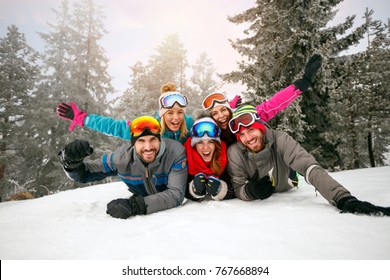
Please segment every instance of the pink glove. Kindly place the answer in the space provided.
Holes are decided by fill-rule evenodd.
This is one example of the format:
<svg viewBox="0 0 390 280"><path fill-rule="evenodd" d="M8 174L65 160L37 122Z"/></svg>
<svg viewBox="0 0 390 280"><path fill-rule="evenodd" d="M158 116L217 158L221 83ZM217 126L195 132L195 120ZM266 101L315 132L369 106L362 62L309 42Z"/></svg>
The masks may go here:
<svg viewBox="0 0 390 280"><path fill-rule="evenodd" d="M70 105L66 103L61 103L57 106L56 110L59 117L67 120L71 120L72 122L69 128L69 131L73 131L76 125L84 126L84 120L87 115L87 113L79 110L75 103L75 102L72 101Z"/></svg>
<svg viewBox="0 0 390 280"><path fill-rule="evenodd" d="M241 105L242 101L242 99L240 95L236 95L229 103L229 104L232 110L233 109L234 109Z"/></svg>

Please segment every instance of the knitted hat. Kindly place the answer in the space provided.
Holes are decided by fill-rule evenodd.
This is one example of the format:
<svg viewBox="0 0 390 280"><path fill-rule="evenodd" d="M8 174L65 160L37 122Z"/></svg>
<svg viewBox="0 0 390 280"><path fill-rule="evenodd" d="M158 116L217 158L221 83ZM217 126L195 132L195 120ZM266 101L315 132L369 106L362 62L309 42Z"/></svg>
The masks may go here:
<svg viewBox="0 0 390 280"><path fill-rule="evenodd" d="M233 118L241 114L246 113L252 113L256 114L257 117L257 111L255 107L251 105L242 105L238 107L234 110L232 117Z"/></svg>
<svg viewBox="0 0 390 280"><path fill-rule="evenodd" d="M176 101L171 108L164 108L163 105L162 101L165 97L170 96L174 97L175 96L179 97L180 99L187 100L185 96L184 97L181 93L174 91L170 91L162 93L159 99L159 114L160 118L169 110L173 108L179 108L183 109L185 115L186 111L186 105L184 106L179 105L178 101L177 103Z"/></svg>
<svg viewBox="0 0 390 280"><path fill-rule="evenodd" d="M241 131L250 127L258 129L264 134L266 130L265 126L260 120L255 107L251 105L241 105L243 106L239 106L233 113L232 119L240 115L245 113L249 113L254 114L257 119L256 119L254 123L249 126L245 127L246 126L240 126L240 130L238 131ZM240 138L238 132L236 135L238 141L240 141Z"/></svg>
<svg viewBox="0 0 390 280"><path fill-rule="evenodd" d="M218 141L219 143L221 142L220 137L220 133L221 133L220 129L213 119L209 117L205 117L200 119L195 122L191 129L191 145L193 148L195 144L203 140L207 140L210 139ZM202 135L200 136L195 136L197 135Z"/></svg>

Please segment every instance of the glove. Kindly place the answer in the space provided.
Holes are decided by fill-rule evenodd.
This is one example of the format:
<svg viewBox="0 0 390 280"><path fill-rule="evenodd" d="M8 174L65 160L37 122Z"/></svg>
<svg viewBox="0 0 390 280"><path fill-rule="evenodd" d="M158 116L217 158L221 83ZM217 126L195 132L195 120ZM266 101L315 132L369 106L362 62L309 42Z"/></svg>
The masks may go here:
<svg viewBox="0 0 390 280"><path fill-rule="evenodd" d="M303 92L307 91L308 89L311 85L313 81L315 75L318 70L321 66L322 59L320 55L316 54L314 54L309 60L305 67L304 72L302 79L296 80L294 83L295 88L299 89Z"/></svg>
<svg viewBox="0 0 390 280"><path fill-rule="evenodd" d="M61 103L57 106L56 110L57 114L59 117L67 120L71 120L72 122L69 128L69 131L73 131L76 125L84 126L84 120L87 115L87 113L79 110L75 103L72 101L70 105L66 103Z"/></svg>
<svg viewBox="0 0 390 280"><path fill-rule="evenodd" d="M92 154L93 153L93 149L87 141L80 140L76 139L76 140L66 145L59 153L60 158L61 162L65 168L66 169L70 170L75 169L82 165L82 163L85 157Z"/></svg>
<svg viewBox="0 0 390 280"><path fill-rule="evenodd" d="M242 102L242 99L240 95L236 95L229 103L229 104L232 110L233 109L234 109L240 106Z"/></svg>
<svg viewBox="0 0 390 280"><path fill-rule="evenodd" d="M195 175L193 180L193 184L192 189L193 187L193 192L198 196L202 196L206 195L206 181L205 174L201 173L199 173Z"/></svg>
<svg viewBox="0 0 390 280"><path fill-rule="evenodd" d="M208 194L212 196L214 196L218 194L221 188L221 181L217 178L213 176L209 176L208 180L206 184L206 189Z"/></svg>
<svg viewBox="0 0 390 280"><path fill-rule="evenodd" d="M339 213L348 213L361 214L377 216L390 216L390 207L384 207L376 206L368 202L364 201L359 201L356 197L352 196L348 196L348 197L341 198L337 203L337 207L342 211Z"/></svg>
<svg viewBox="0 0 390 280"><path fill-rule="evenodd" d="M253 199L260 199L262 200L267 198L271 196L275 190L274 186L273 186L269 176L268 175L258 179L258 172L256 169L256 172L254 176L249 180L245 188L247 195Z"/></svg>
<svg viewBox="0 0 390 280"><path fill-rule="evenodd" d="M124 199L122 198L113 200L107 204L107 208L106 213L110 215L115 218L126 219L132 216L138 215L142 215L146 213L146 207L145 202L143 197L139 195L133 195L128 199Z"/></svg>

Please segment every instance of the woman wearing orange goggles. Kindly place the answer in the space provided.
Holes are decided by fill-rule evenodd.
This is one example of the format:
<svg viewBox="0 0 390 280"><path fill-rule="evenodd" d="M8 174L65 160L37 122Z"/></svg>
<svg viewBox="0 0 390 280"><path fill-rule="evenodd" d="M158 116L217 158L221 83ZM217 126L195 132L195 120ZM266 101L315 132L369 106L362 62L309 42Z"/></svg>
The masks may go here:
<svg viewBox="0 0 390 280"><path fill-rule="evenodd" d="M306 91L311 84L313 78L321 65L321 57L318 55L313 55L305 66L305 72L302 79L297 80L292 84L273 95L270 100L264 102L256 106L257 115L262 122L267 122L291 104L301 93ZM202 103L202 108L207 112L208 112L221 129L221 139L225 141L228 146L229 146L238 140L228 127L229 122L232 118L232 107L225 95L220 93L212 93L205 97Z"/></svg>

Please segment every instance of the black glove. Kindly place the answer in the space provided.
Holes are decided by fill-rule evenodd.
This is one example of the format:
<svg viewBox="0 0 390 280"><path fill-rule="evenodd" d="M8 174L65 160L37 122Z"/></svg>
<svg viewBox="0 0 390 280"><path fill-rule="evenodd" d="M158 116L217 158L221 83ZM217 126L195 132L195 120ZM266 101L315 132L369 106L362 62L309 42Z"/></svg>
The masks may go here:
<svg viewBox="0 0 390 280"><path fill-rule="evenodd" d="M145 202L143 197L139 195L133 195L128 199L124 199L122 198L113 200L107 204L107 208L106 213L110 215L115 218L126 219L132 216L138 215L142 215L146 213L146 207Z"/></svg>
<svg viewBox="0 0 390 280"><path fill-rule="evenodd" d="M87 156L92 154L93 153L93 149L87 141L80 140L76 139L76 140L66 145L59 153L60 158L61 162L66 169L70 170L75 169L82 165L83 159Z"/></svg>
<svg viewBox="0 0 390 280"><path fill-rule="evenodd" d="M210 195L214 196L218 194L221 188L221 183L219 179L213 176L209 176L208 180L206 184L207 193Z"/></svg>
<svg viewBox="0 0 390 280"><path fill-rule="evenodd" d="M74 112L71 105L70 105L66 103L62 102L63 103L58 104L56 109L57 113L58 116L65 119L69 120L73 120L74 118Z"/></svg>
<svg viewBox="0 0 390 280"><path fill-rule="evenodd" d="M304 74L302 78L302 79L297 80L294 82L295 88L297 88L304 92L308 90L312 83L315 75L318 70L321 66L321 63L322 59L320 55L316 54L314 54L309 60L306 65L304 70Z"/></svg>
<svg viewBox="0 0 390 280"><path fill-rule="evenodd" d="M368 202L364 201L359 201L356 197L352 196L348 196L348 197L341 198L337 203L337 207L342 211L339 213L348 213L361 214L377 216L390 216L390 207L384 207L376 206Z"/></svg>
<svg viewBox="0 0 390 280"><path fill-rule="evenodd" d="M201 196L206 195L206 179L204 174L203 173L199 173L195 175L193 181L193 190L195 194Z"/></svg>
<svg viewBox="0 0 390 280"><path fill-rule="evenodd" d="M275 190L274 186L273 186L269 176L268 175L258 179L258 172L256 169L256 172L254 176L250 179L245 187L246 192L249 197L253 199L260 199L262 200L267 198L271 196Z"/></svg>

